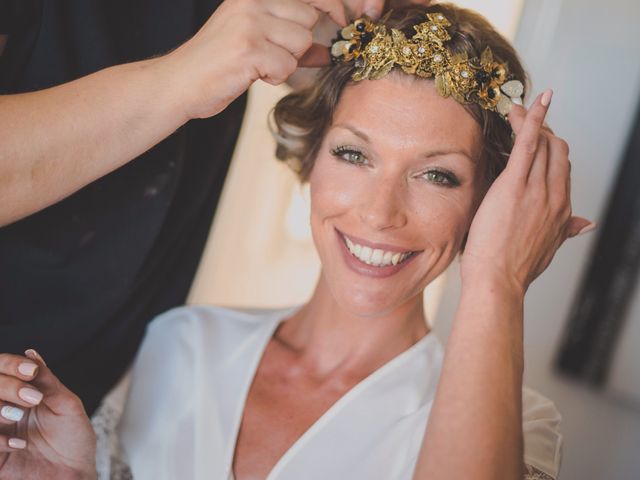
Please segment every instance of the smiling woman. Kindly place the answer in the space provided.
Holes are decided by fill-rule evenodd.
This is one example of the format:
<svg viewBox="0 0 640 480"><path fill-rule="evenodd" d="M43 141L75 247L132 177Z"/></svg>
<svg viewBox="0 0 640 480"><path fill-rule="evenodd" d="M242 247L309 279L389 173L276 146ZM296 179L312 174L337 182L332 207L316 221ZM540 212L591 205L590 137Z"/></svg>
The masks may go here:
<svg viewBox="0 0 640 480"><path fill-rule="evenodd" d="M524 73L511 46L480 16L450 5L440 4L434 7L412 6L389 12L378 24L362 17L343 29L331 49L338 61L323 70L316 85L283 98L273 111L279 158L286 160L311 187L311 232L322 266L315 290L306 304L278 311L244 312L208 307L184 307L167 312L152 322L133 368L126 402L117 401L127 383L106 399L98 415L100 473L103 478L168 479L181 478L298 480L355 479L554 479L558 476L562 443L558 412L549 400L522 385L523 300L528 286L547 266L563 241L584 229L588 221L570 215L568 146L542 127L552 92L538 96L528 112L515 104L523 95ZM422 291L464 250L461 261L463 289L446 352L425 323ZM51 422L82 431L82 418L70 393L60 387L44 364L35 355L46 385L56 385L55 395L70 402ZM41 437L58 441L66 463L85 461L93 452L87 447L68 448L64 435ZM5 372L20 371L20 358L6 356ZM26 407L17 394L10 400Z"/></svg>
<svg viewBox="0 0 640 480"><path fill-rule="evenodd" d="M417 302L424 288L448 266L460 250L474 213L485 190L480 129L476 121L458 104L440 96L432 83L394 72L381 80L360 82L344 90L323 140L318 149L309 179L311 190L311 223L313 236L322 264L322 277L338 303L355 314L375 315L396 310L404 305Z"/></svg>

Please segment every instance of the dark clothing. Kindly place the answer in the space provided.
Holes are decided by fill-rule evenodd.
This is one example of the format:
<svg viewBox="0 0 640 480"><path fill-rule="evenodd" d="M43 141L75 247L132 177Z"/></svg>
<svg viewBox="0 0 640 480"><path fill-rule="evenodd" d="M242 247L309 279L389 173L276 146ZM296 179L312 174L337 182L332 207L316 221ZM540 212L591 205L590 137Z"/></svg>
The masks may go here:
<svg viewBox="0 0 640 480"><path fill-rule="evenodd" d="M59 203L0 230L0 352L22 353L29 346L38 349L62 381L82 398L90 413L131 363L148 321L160 312L184 302L202 252L237 137L245 105L244 95L215 118L193 121L138 158ZM0 93L13 93L37 90L67 82L112 65L139 60L167 52L192 36L221 2L211 0L0 0L0 33L10 33L4 56L0 57Z"/></svg>

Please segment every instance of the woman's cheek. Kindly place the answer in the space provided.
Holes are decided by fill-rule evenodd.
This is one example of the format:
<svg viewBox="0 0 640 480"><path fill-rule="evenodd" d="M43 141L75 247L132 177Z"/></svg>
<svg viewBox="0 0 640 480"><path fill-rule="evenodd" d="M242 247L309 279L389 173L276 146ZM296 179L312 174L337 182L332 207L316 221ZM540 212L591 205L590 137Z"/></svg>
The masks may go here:
<svg viewBox="0 0 640 480"><path fill-rule="evenodd" d="M437 243L459 242L468 230L472 217L472 202L455 196L450 191L448 196L446 192L431 192L431 195L424 195L417 201L412 202L413 217L423 236L430 238Z"/></svg>
<svg viewBox="0 0 640 480"><path fill-rule="evenodd" d="M346 166L341 166L344 168L328 168L321 166L310 177L311 198L315 208L320 208L333 207L337 208L354 206L361 200L367 189L365 175L356 175L355 172L348 172L350 168L355 170L358 167Z"/></svg>

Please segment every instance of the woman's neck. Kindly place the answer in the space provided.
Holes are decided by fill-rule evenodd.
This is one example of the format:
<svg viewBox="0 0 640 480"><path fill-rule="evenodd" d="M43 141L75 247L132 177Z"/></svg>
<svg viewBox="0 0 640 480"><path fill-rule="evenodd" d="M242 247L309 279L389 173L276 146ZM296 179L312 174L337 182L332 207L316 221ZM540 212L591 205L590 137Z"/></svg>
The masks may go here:
<svg viewBox="0 0 640 480"><path fill-rule="evenodd" d="M297 367L302 367L319 380L343 375L365 377L408 348L429 332L425 319L421 294L384 314L371 317L359 316L346 310L336 303L334 298L321 277L311 298L295 315L280 325L274 336L275 340L292 354Z"/></svg>

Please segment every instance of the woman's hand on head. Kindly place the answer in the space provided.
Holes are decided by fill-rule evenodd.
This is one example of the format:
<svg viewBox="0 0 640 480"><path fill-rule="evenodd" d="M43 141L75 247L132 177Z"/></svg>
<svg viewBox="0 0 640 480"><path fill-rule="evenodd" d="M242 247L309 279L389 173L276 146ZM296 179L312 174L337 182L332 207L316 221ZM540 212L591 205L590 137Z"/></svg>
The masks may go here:
<svg viewBox="0 0 640 480"><path fill-rule="evenodd" d="M342 26L346 25L345 7L341 0L225 0L217 9L195 36L174 51L158 59L157 65L161 73L184 100L185 116L189 118L209 117L219 112L250 87L252 83L259 79L274 85L282 84L300 66L315 66L328 63L330 58L327 46L313 44L312 31L321 13L325 12L333 21Z"/></svg>
<svg viewBox="0 0 640 480"><path fill-rule="evenodd" d="M95 457L95 435L80 399L64 386L54 375L35 351L28 350L25 357L11 354L0 354L0 479L6 479L92 479L96 478Z"/></svg>
<svg viewBox="0 0 640 480"><path fill-rule="evenodd" d="M461 264L463 281L470 279L481 281L489 276L514 287L523 294L534 279L546 269L558 249L566 239L577 235L593 225L588 219L572 216L570 196L570 173L569 148L566 142L552 133L544 124L551 97L550 90L538 96L528 111L515 105L508 117L516 137L513 149L505 169L490 187L472 222Z"/></svg>

